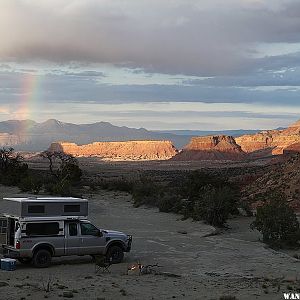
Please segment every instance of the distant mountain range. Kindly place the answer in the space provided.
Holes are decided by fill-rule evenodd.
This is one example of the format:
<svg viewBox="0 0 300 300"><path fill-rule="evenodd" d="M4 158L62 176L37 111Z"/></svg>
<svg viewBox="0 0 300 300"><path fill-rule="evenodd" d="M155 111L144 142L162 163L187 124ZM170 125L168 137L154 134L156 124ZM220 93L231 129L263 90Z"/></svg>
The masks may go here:
<svg viewBox="0 0 300 300"><path fill-rule="evenodd" d="M262 130L247 130L240 129L236 130L230 130L216 131L212 131L192 130L174 130L158 131L156 132L172 134L183 136L199 136L218 135L224 135L236 137L247 134L255 134L261 131Z"/></svg>
<svg viewBox="0 0 300 300"><path fill-rule="evenodd" d="M47 149L52 142L59 141L63 141L74 142L78 144L85 144L97 141L117 141L140 140L168 140L172 141L176 148L180 149L190 141L191 136L217 135L221 134L237 136L250 133L256 133L260 130L251 131L247 130L215 131L176 130L170 131L150 131L143 128L136 129L123 126L119 127L107 122L99 122L91 124L75 124L62 122L55 119L51 119L40 123L30 120L10 120L0 122L0 146L13 146L16 150L33 151L41 151Z"/></svg>
<svg viewBox="0 0 300 300"><path fill-rule="evenodd" d="M99 122L91 124L75 124L62 122L55 119L50 119L41 123L30 120L10 120L0 122L0 146L13 146L16 150L33 151L39 151L47 149L52 142L59 141L63 141L74 142L78 144L85 144L97 141L117 141L140 140L171 140L175 146L180 148L189 142L189 136L177 135L169 133L152 132L142 128L137 129L123 126L121 127L113 125L107 122Z"/></svg>

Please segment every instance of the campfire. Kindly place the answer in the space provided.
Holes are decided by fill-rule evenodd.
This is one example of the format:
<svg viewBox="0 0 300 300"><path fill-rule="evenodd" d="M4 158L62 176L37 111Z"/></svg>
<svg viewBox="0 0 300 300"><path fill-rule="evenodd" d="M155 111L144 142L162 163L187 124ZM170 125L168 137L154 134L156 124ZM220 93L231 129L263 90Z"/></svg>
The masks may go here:
<svg viewBox="0 0 300 300"><path fill-rule="evenodd" d="M162 267L157 264L151 265L144 265L138 262L128 267L127 274L129 275L136 274L140 275L151 274L155 274L157 273L157 269L155 268Z"/></svg>

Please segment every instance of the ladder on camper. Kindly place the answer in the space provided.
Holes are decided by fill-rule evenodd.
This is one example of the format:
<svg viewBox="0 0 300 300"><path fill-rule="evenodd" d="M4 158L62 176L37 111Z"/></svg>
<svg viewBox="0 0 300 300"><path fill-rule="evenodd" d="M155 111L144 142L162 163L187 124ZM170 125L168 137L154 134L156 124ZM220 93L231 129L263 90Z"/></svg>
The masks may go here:
<svg viewBox="0 0 300 300"><path fill-rule="evenodd" d="M4 217L0 217L0 245L5 244L6 246L7 242L7 238L8 226L8 219Z"/></svg>

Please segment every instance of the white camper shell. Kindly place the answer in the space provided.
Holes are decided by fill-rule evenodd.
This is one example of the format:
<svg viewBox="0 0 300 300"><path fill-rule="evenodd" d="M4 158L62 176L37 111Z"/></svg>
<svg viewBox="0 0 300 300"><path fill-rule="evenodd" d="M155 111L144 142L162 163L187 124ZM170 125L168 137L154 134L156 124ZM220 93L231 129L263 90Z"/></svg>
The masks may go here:
<svg viewBox="0 0 300 300"><path fill-rule="evenodd" d="M88 200L79 198L67 197L54 197L50 198L42 197L33 198L4 198L3 205L1 209L3 214L8 216L12 216L20 218L45 217L69 216L82 217L88 217Z"/></svg>

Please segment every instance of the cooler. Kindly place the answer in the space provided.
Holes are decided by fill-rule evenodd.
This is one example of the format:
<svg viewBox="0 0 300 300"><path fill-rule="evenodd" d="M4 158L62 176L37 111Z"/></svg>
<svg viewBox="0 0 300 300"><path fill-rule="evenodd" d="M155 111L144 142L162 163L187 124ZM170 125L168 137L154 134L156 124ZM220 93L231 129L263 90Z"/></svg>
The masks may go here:
<svg viewBox="0 0 300 300"><path fill-rule="evenodd" d="M14 271L16 268L16 260L14 259L8 258L5 258L1 259L1 269L3 270L10 271Z"/></svg>

